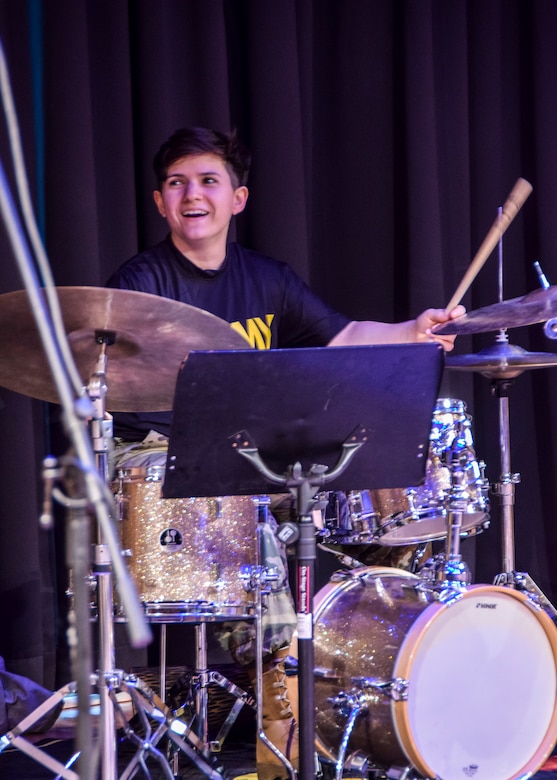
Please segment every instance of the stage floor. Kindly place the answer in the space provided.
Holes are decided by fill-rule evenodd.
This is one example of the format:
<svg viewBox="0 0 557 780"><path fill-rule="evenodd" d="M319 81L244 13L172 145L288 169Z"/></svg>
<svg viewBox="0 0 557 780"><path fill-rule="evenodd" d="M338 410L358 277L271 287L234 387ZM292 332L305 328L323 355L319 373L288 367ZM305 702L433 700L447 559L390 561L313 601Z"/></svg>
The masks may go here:
<svg viewBox="0 0 557 780"><path fill-rule="evenodd" d="M247 780L246 775L251 775L250 780L256 780L255 769L255 748L253 742L243 743L236 740L225 743L215 765L223 768L223 777L229 780L240 778ZM56 775L40 763L30 758L14 747L10 747L0 754L0 780L53 780ZM74 754L74 742L70 739L48 734L36 743L37 747L60 762L65 764ZM203 772L189 759L182 752L179 757L177 775L174 764L168 764L172 769L172 776L184 780L206 780L207 774ZM154 780L168 780L170 774L156 761L151 757L146 759L147 774L139 766L133 777ZM122 741L118 748L118 777L121 777L128 768L136 753L136 748L127 741ZM532 780L557 780L557 761L551 757L546 764L532 776ZM324 780L332 780L334 776L334 768L325 766L324 771ZM158 745L164 750L164 740Z"/></svg>

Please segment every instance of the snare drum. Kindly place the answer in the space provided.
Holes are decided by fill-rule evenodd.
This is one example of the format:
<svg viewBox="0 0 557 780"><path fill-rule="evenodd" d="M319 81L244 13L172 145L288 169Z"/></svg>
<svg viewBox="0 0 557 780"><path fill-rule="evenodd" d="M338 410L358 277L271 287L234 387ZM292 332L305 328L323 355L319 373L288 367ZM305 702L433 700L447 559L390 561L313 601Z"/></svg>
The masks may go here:
<svg viewBox="0 0 557 780"><path fill-rule="evenodd" d="M116 503L119 510L121 543L128 560L128 567L148 616L162 619L166 622L203 619L225 620L231 617L247 617L253 614L255 595L244 584L243 574L258 563L256 526L262 512L266 512L269 501L265 496L246 496L170 499L161 499L161 487L164 474L164 466L152 466L145 468L122 468L114 485Z"/></svg>
<svg viewBox="0 0 557 780"><path fill-rule="evenodd" d="M403 570L373 567L337 574L315 597L314 621L316 749L325 760L343 763L346 769L364 764L383 770L413 766L422 776L456 780L468 777L489 780L510 780L532 776L551 752L557 734L557 630L548 615L522 592L497 586L474 585L455 593L445 602L423 587L420 578Z"/></svg>

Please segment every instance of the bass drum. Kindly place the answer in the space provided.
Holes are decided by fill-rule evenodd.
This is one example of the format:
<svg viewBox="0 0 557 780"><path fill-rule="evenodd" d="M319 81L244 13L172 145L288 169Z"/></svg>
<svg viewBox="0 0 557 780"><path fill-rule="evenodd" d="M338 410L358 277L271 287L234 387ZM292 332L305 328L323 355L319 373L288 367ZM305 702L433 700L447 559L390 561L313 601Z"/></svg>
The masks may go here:
<svg viewBox="0 0 557 780"><path fill-rule="evenodd" d="M456 593L445 603L423 587L420 578L403 570L372 567L337 573L315 597L314 624L316 733L316 749L323 758L338 764L340 754L346 770L363 762L375 770L414 767L423 777L456 780L472 777L487 780L516 780L530 776L547 760L557 735L557 630L549 617L523 593L498 586L474 585ZM353 730L347 725L353 715Z"/></svg>

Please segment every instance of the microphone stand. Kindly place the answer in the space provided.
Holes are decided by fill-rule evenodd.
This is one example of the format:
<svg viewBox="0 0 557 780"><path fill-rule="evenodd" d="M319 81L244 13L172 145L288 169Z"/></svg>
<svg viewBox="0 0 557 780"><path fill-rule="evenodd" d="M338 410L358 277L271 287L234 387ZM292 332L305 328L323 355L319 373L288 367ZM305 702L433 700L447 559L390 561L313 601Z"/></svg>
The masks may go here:
<svg viewBox="0 0 557 780"><path fill-rule="evenodd" d="M87 504L93 508L116 571L119 591L128 619L128 625L132 647L143 647L150 643L152 634L144 619L140 603L130 576L122 560L116 535L112 524L107 496L98 474L85 422L92 414L90 401L83 394L76 398L69 377L72 370L62 359L62 355L70 354L67 344L62 345L57 338L51 315L46 307L39 282L17 211L10 194L3 167L0 162L0 209L24 285L29 297L31 308L56 387L63 414L64 427L75 453L75 461L83 477L83 486L87 499ZM92 755L92 736L80 729L78 751L82 758L80 762L81 780L94 780L92 773L95 763L88 758ZM6 743L13 739L14 744L42 761L21 736L21 730L17 728L1 739L0 749L6 748ZM86 652L88 657L80 657L79 661L83 664L84 674L76 673L75 677L87 677L91 664L90 652ZM88 724L89 697L83 694L80 698L80 707L87 699L87 712L79 712L84 724ZM68 554L71 560L79 568L80 550L71 549ZM20 725L30 726L35 720L29 715ZM111 772L103 776L103 780L109 780L116 775ZM89 642L83 636L83 648L89 649ZM67 773L62 766L62 776L69 777L75 773ZM70 541L76 548L74 534L70 534ZM76 596L81 599L82 588L77 588ZM86 607L76 606L77 611L81 612ZM105 658L102 665L110 666Z"/></svg>

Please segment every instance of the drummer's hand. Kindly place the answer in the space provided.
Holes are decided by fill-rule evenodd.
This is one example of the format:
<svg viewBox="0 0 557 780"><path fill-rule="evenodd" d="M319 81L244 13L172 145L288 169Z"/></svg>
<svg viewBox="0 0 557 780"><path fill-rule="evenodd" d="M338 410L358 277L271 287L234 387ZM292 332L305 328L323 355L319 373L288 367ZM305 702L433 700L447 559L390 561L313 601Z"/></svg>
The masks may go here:
<svg viewBox="0 0 557 780"><path fill-rule="evenodd" d="M433 326L464 315L466 311L465 306L458 305L448 313L445 309L427 309L415 319L416 336L416 340L421 342L426 341L433 341L441 344L446 351L450 351L454 348L455 335L442 335L434 334L431 330Z"/></svg>

